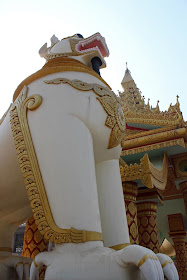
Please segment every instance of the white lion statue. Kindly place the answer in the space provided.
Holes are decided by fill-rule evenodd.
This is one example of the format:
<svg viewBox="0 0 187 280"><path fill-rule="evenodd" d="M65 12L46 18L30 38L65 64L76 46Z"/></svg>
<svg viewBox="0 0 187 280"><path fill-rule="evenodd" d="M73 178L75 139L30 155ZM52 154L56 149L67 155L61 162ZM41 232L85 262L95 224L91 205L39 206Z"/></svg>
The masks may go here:
<svg viewBox="0 0 187 280"><path fill-rule="evenodd" d="M1 121L0 132L0 190L1 196L0 219L0 279L29 279L29 264L32 260L22 257L14 256L11 252L12 237L17 227L33 214L39 230L45 238L56 244L53 251L38 254L31 264L30 280L38 279L38 271L41 265L47 265L45 280L102 279L112 280L131 279L161 280L165 277L169 280L178 279L178 275L175 267L170 258L161 254L157 256L149 249L136 245L130 245L119 167L119 159L121 151L121 144L125 131L125 121L123 111L118 98L111 90L109 86L99 75L99 69L106 66L104 57L110 55L104 38L98 33L85 39L79 34L59 40L54 35L51 39L51 45L48 49L46 43L40 50L40 55L47 60L43 68L26 79L19 85L14 94L13 103Z"/></svg>

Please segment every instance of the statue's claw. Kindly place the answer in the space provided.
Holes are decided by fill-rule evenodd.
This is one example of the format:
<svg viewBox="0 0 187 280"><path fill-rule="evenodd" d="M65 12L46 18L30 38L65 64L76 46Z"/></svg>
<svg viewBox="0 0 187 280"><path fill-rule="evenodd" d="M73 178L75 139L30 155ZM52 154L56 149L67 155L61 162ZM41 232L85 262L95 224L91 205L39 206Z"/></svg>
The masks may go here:
<svg viewBox="0 0 187 280"><path fill-rule="evenodd" d="M168 280L179 280L179 278L177 270L172 260L171 259L171 258L164 254L158 253L157 256L159 260L163 270L165 278Z"/></svg>
<svg viewBox="0 0 187 280"><path fill-rule="evenodd" d="M23 279L23 263L21 262L19 262L15 264L15 269L18 275L18 279L21 280Z"/></svg>
<svg viewBox="0 0 187 280"><path fill-rule="evenodd" d="M24 263L23 266L23 268L24 280L28 280L29 279L30 271L30 265L32 264L28 263Z"/></svg>
<svg viewBox="0 0 187 280"><path fill-rule="evenodd" d="M32 261L32 259L24 257L14 256L16 255L12 255L8 257L5 257L1 262L3 266L4 264L4 270L8 271L10 268L14 268L18 276L18 279L21 280L28 280L29 278L30 265ZM0 275L1 277L1 272Z"/></svg>
<svg viewBox="0 0 187 280"><path fill-rule="evenodd" d="M30 267L32 260L32 259L24 257L17 257L18 261L15 262L14 265L16 271L18 275L19 280L28 280L29 278L30 271Z"/></svg>
<svg viewBox="0 0 187 280"><path fill-rule="evenodd" d="M39 280L39 271L40 267L37 263L36 265L36 261L34 260L31 265L30 274L30 280Z"/></svg>
<svg viewBox="0 0 187 280"><path fill-rule="evenodd" d="M33 261L31 265L30 274L30 280L39 280L39 271L40 267L42 267L44 265L48 266L50 263L49 259L50 261L51 252L42 252L44 253L39 253Z"/></svg>
<svg viewBox="0 0 187 280"><path fill-rule="evenodd" d="M156 255L150 250L144 247L143 247L136 245L130 245L120 251L121 257L124 263L127 264L133 264L137 266L140 269L146 280L164 280L164 276L162 268L158 259Z"/></svg>

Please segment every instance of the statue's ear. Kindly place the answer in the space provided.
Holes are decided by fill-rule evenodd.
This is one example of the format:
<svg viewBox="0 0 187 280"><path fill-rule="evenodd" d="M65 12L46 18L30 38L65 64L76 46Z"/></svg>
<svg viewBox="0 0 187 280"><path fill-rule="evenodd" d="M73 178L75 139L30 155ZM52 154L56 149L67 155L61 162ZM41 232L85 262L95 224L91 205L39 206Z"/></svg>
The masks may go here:
<svg viewBox="0 0 187 280"><path fill-rule="evenodd" d="M46 43L40 48L39 53L41 57L45 57L45 55L47 51L47 43Z"/></svg>

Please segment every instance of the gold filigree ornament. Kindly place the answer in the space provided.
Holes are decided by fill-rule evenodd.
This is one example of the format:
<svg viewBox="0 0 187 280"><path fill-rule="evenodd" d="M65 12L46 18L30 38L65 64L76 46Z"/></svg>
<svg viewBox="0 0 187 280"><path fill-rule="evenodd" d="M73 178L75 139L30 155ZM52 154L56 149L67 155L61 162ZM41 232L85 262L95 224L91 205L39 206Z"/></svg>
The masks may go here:
<svg viewBox="0 0 187 280"><path fill-rule="evenodd" d="M104 239L102 233L89 231L79 230L73 228L67 229L62 229L56 226L52 215L47 196L43 182L42 177L33 144L32 139L29 128L27 118L27 111L30 110L32 111L37 109L41 105L42 101L42 97L39 95L34 95L27 97L28 87L24 86L19 96L13 105L10 111L10 122L16 149L21 170L24 180L30 202L31 207L33 212L35 221L41 234L44 235L44 238L52 242L57 243L78 243L90 241L100 241Z"/></svg>
<svg viewBox="0 0 187 280"><path fill-rule="evenodd" d="M77 89L81 91L88 91L93 90L94 93L98 96L97 99L101 104L103 108L107 114L107 119L106 117L105 125L111 129L112 130L110 136L108 147L108 149L114 148L115 147L119 145L122 141L124 137L125 129L125 119L122 107L120 101L114 92L113 92L107 88L95 83L88 83L78 80L71 80L64 78L56 78L58 79L48 80L44 82L47 84L51 84L55 85L62 84L68 84Z"/></svg>

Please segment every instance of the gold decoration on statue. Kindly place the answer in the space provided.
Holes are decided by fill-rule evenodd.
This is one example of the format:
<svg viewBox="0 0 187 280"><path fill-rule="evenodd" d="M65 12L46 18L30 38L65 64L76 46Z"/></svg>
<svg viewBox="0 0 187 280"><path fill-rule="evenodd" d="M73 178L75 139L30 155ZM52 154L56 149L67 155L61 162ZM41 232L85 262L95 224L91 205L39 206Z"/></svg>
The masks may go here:
<svg viewBox="0 0 187 280"><path fill-rule="evenodd" d="M41 234L44 235L44 238L52 242L57 243L78 243L90 241L100 241L104 239L102 233L82 230L77 230L73 228L67 229L62 229L56 226L52 215L47 196L43 182L42 177L33 144L32 139L29 128L27 118L27 111L30 110L32 111L37 109L42 103L42 99L40 95L34 95L27 97L28 87L25 85L16 101L12 106L10 113L10 117L11 127L16 148L19 162L24 181L30 201L31 206L36 224Z"/></svg>
<svg viewBox="0 0 187 280"><path fill-rule="evenodd" d="M143 264L147 259L151 259L159 261L158 260L158 259L156 255L152 255L146 254L140 261L138 264L138 266L139 268L142 264L143 266Z"/></svg>
<svg viewBox="0 0 187 280"><path fill-rule="evenodd" d="M108 115L105 124L107 127L111 128L111 132L109 141L108 148L109 149L113 148L119 145L122 141L124 137L125 127L125 120L123 110L120 103L119 99L117 97L114 92L113 92L109 89L98 84L93 83L88 83L78 80L71 80L64 78L56 78L58 79L48 80L44 82L47 84L52 84L56 85L61 84L68 84L75 88L76 89L83 91L88 91L93 90L94 93L98 96L97 98L100 103L107 114Z"/></svg>
<svg viewBox="0 0 187 280"><path fill-rule="evenodd" d="M59 57L47 62L41 69L28 77L20 83L15 92L13 97L13 101L15 101L24 86L28 86L31 83L41 78L50 74L58 73L67 72L71 71L76 72L86 73L95 77L98 79L108 87L110 88L110 86L92 69L88 67L82 63L74 59L66 57Z"/></svg>
<svg viewBox="0 0 187 280"><path fill-rule="evenodd" d="M123 249L128 246L132 244L129 243L123 243L125 244L121 244L109 247L109 248L113 249L117 251Z"/></svg>

